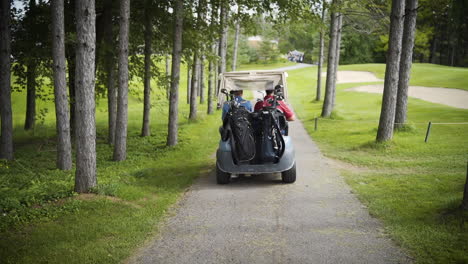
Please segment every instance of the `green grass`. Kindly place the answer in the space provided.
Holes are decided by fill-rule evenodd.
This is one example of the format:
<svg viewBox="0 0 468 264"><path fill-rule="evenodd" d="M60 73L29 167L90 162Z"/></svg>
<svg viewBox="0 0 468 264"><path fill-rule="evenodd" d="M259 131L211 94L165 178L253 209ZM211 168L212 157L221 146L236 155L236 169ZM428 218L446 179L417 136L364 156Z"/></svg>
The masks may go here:
<svg viewBox="0 0 468 264"><path fill-rule="evenodd" d="M315 101L316 68L305 68L289 72L288 82L291 102L307 130L326 156L353 164L361 169L343 171L343 176L362 202L367 205L371 214L381 219L384 223L386 230L397 243L408 250L418 263L468 263L468 222L461 222L468 217L458 210L461 201L468 157L468 125L434 125L428 143L423 143L428 121L439 122L468 122L468 110L457 109L410 98L408 116L411 125L405 131L397 132L391 143L377 144L375 140L381 104L382 95L344 91L344 89L363 84L342 84L338 86L335 111L332 119L319 119L318 131L314 131L314 117L320 116L322 103ZM413 76L417 82L424 82L425 76L419 67L428 67L435 71L442 68L451 76L455 76L464 69L415 64ZM340 69L377 71L381 69L381 65L353 65L340 67ZM442 82L444 76L430 76L440 82L436 86L452 86Z"/></svg>
<svg viewBox="0 0 468 264"><path fill-rule="evenodd" d="M157 233L157 225L196 177L206 173L213 168L213 157L218 141L218 127L220 123L220 112L206 116L206 104L199 107L199 121L188 122L189 107L186 103L186 73L182 68L179 104L179 144L175 147L166 147L168 102L164 99L166 93L153 82L152 102L155 106L151 112L152 136L144 138L140 137L143 107L141 97L142 82L135 79L131 86L129 105L127 160L122 162L112 162L112 148L106 144L107 132L107 105L105 99L98 99L96 111L97 133L97 163L98 185L93 195L78 195L73 192L74 171L65 172L55 169L55 115L52 101L37 101L37 109L49 109L42 122L38 121L34 132L24 132L23 127L25 107L25 92L14 92L12 96L14 117L15 161L10 162L0 161L0 238L0 263L117 263L127 258L148 238Z"/></svg>
<svg viewBox="0 0 468 264"><path fill-rule="evenodd" d="M412 85L418 86L441 87L454 88L468 90L468 68L451 67L447 66L431 64L414 63L412 67L412 71L410 83ZM339 70L367 71L372 72L379 78L384 79L385 73L385 64L360 64L358 65L340 65Z"/></svg>

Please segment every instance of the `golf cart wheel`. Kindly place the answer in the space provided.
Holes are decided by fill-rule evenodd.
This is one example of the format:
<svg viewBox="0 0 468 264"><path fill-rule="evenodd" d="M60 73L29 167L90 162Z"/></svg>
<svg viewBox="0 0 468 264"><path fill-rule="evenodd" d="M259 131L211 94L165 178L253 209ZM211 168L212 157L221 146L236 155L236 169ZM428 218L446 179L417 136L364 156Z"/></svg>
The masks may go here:
<svg viewBox="0 0 468 264"><path fill-rule="evenodd" d="M283 171L281 177L282 175L282 181L285 183L294 183L296 180L296 164L294 164L292 168L286 171Z"/></svg>
<svg viewBox="0 0 468 264"><path fill-rule="evenodd" d="M228 184L230 179L230 174L222 171L222 169L221 171L217 165L216 168L216 173L217 183L220 184Z"/></svg>

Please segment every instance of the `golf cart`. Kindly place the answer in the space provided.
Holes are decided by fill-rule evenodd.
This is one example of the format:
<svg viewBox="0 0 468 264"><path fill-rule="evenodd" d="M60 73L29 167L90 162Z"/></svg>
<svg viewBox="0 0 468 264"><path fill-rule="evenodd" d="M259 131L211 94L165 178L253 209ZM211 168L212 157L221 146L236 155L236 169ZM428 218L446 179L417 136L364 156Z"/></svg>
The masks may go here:
<svg viewBox="0 0 468 264"><path fill-rule="evenodd" d="M248 71L244 72L228 72L220 75L220 88L218 96L218 104L222 107L229 104L229 111L225 114L220 131L221 137L216 157L217 184L228 184L232 175L251 175L281 173L283 183L293 183L296 179L295 152L291 139L288 135L288 123L285 116L278 108L281 100L287 99L286 72L280 71ZM274 90L274 95L259 111L250 112L236 100L234 95L235 91L252 91L257 100L263 102L263 96L266 90Z"/></svg>

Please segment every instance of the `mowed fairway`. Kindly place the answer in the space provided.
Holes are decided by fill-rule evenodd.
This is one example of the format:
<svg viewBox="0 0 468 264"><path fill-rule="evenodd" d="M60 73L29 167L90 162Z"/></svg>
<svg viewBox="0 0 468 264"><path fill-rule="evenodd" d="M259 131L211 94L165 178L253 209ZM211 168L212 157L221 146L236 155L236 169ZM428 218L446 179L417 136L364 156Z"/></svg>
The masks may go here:
<svg viewBox="0 0 468 264"><path fill-rule="evenodd" d="M309 133L319 146L326 156L346 162L340 165L343 169L342 174L363 203L367 205L371 214L383 220L387 232L403 247L409 249L417 263L466 263L468 259L468 240L467 223L462 222L463 217L458 209L461 201L468 156L468 124L448 125L433 125L428 144L423 142L428 122L445 123L468 122L468 110L454 108L410 98L408 115L409 125L403 130L396 133L392 142L376 145L375 140L381 104L382 95L342 91L347 88L364 85L364 83L339 84L336 100L336 107L331 119L318 119L318 131L314 131L314 117L320 117L322 102L314 102L316 85L316 68L307 68L289 72L290 100ZM412 85L428 85L422 72L431 73L430 79L434 86L468 89L468 79L459 73L467 69L415 64ZM360 65L340 66L339 70L353 70L375 72L385 69L385 65ZM439 74L434 74L442 68Z"/></svg>

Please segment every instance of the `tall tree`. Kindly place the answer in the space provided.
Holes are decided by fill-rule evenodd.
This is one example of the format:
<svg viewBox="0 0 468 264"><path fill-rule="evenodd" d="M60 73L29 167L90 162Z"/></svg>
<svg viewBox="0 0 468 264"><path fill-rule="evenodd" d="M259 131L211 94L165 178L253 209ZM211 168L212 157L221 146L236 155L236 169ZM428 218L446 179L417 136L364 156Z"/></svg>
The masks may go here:
<svg viewBox="0 0 468 264"><path fill-rule="evenodd" d="M376 140L380 142L391 140L393 136L394 123L395 117L396 100L398 85L400 60L402 44L403 26L404 18L405 0L393 0L392 3L391 19L389 41L384 86L382 105Z"/></svg>
<svg viewBox="0 0 468 264"><path fill-rule="evenodd" d="M50 35L49 25L51 24L50 5L44 1L28 0L23 2L25 3L25 12L21 14L15 22L14 27L12 50L15 61L13 69L17 78L16 83L26 86L26 113L24 127L26 131L34 128L36 121L36 99L43 99L46 97L41 84L45 70L49 68L51 58Z"/></svg>
<svg viewBox="0 0 468 264"><path fill-rule="evenodd" d="M168 54L166 54L165 59L165 71L167 83L166 92L166 96L169 101L170 89L170 81L169 83L170 77L170 55Z"/></svg>
<svg viewBox="0 0 468 264"><path fill-rule="evenodd" d="M200 100L200 104L204 104L205 102L206 95L205 88L205 64L206 56L204 55L202 55L200 61L200 69L199 82Z"/></svg>
<svg viewBox="0 0 468 264"><path fill-rule="evenodd" d="M116 130L114 150L113 157L115 161L121 161L126 159L127 124L128 122L128 76L129 75L128 66L129 22L130 10L130 0L121 0L120 4L119 41L119 79L117 103L117 109Z"/></svg>
<svg viewBox="0 0 468 264"><path fill-rule="evenodd" d="M220 58L218 68L218 73L220 74L226 72L226 63L227 45L228 23L228 16L229 10L227 1L223 0L221 0L220 3L220 28L219 51L219 56Z"/></svg>
<svg viewBox="0 0 468 264"><path fill-rule="evenodd" d="M395 128L402 127L406 121L407 113L407 109L408 87L410 78L414 45L416 24L418 0L406 0L406 6L405 8L406 12L404 20L404 24L402 44L402 49L401 53L399 75L397 97L395 117Z"/></svg>
<svg viewBox="0 0 468 264"><path fill-rule="evenodd" d="M191 93L192 85L192 80L191 82L192 74L192 65L188 60L187 62L187 94L186 98L187 104L190 104Z"/></svg>
<svg viewBox="0 0 468 264"><path fill-rule="evenodd" d="M116 77L116 61L114 49L115 49L115 41L113 17L113 12L114 0L105 0L102 18L104 26L103 27L103 42L102 46L104 63L105 79L105 83L107 90L108 121L108 143L112 145L115 143L115 133L117 109L117 100Z"/></svg>
<svg viewBox="0 0 468 264"><path fill-rule="evenodd" d="M216 72L216 65L214 60L216 59L212 58L209 61L208 72L209 70L208 83L208 102L207 113L209 114L213 114L214 110L214 93L216 89L216 82L215 78ZM213 54L217 53L216 43L212 43L211 50Z"/></svg>
<svg viewBox="0 0 468 264"><path fill-rule="evenodd" d="M169 109L169 118L167 144L169 146L173 146L177 144L178 140L178 95L180 75L180 67L182 48L183 15L183 0L176 0L174 3L174 27L172 60L170 100Z"/></svg>
<svg viewBox="0 0 468 264"><path fill-rule="evenodd" d="M199 84L199 75L200 61L198 49L194 51L192 70L191 82L190 103L190 108L189 119L192 120L196 120L197 118L197 99Z"/></svg>
<svg viewBox="0 0 468 264"><path fill-rule="evenodd" d="M195 46L193 58L192 80L190 102L190 107L189 120L197 120L197 96L200 95L200 101L203 97L201 95L205 91L202 91L203 86L202 79L203 79L201 75L205 73L202 68L202 60L204 48L204 40L201 39L205 37L201 34L203 31L203 22L205 14L204 10L205 8L205 0L198 0L196 28L198 29L195 35Z"/></svg>
<svg viewBox="0 0 468 264"><path fill-rule="evenodd" d="M66 45L66 49L70 52L67 52L66 54L68 69L68 84L69 96L70 118L70 126L71 136L75 135L76 115L76 86L75 88L76 82L76 47L75 49L76 44L71 45ZM68 49L70 47L73 49Z"/></svg>
<svg viewBox="0 0 468 264"><path fill-rule="evenodd" d="M37 65L35 61L31 57L28 61L26 67L26 76L27 80L26 87L27 85L26 106L26 111L24 129L29 130L34 129L35 125L36 115L36 83Z"/></svg>
<svg viewBox="0 0 468 264"><path fill-rule="evenodd" d="M462 206L461 204L462 209L467 210L468 212L468 163L467 166L466 178L465 182L464 189L462 201Z"/></svg>
<svg viewBox="0 0 468 264"><path fill-rule="evenodd" d="M335 67L338 67L340 60L341 43L342 31L343 13L339 13L338 22L337 39L336 50L337 48L336 54L337 58L336 59Z"/></svg>
<svg viewBox="0 0 468 264"><path fill-rule="evenodd" d="M0 107L1 127L0 150L0 159L13 160L13 134L12 117L11 94L11 49L10 26L10 0L0 0Z"/></svg>
<svg viewBox="0 0 468 264"><path fill-rule="evenodd" d="M76 0L75 10L76 14L77 39L76 46L76 85L76 163L75 186L75 191L80 193L87 192L93 187L97 186L96 167L96 137L95 114L95 43L96 39L95 34L95 21L96 17L94 0Z"/></svg>
<svg viewBox="0 0 468 264"><path fill-rule="evenodd" d="M208 80L208 101L207 114L213 114L214 110L214 94L216 90L216 77L217 73L216 60L217 59L214 55L218 54L217 47L217 41L212 41L210 49L212 55L209 59L209 64L208 69L209 73ZM219 6L217 5L216 1L210 1L211 7L210 27L212 31L217 32L217 23Z"/></svg>
<svg viewBox="0 0 468 264"><path fill-rule="evenodd" d="M322 13L321 20L322 22L320 31L319 42L319 53L318 60L317 79L316 98L316 102L321 100L321 87L322 73L322 69L324 42L324 32L325 12L326 8L325 5L325 1L322 1Z"/></svg>
<svg viewBox="0 0 468 264"><path fill-rule="evenodd" d="M36 54L33 52L27 55L31 56L26 59L26 87L27 91L26 102L26 111L24 129L29 130L34 129L35 125L36 115L36 79L38 62L36 59ZM25 15L25 19L28 33L27 41L29 42L29 48L34 51L37 44L38 36L32 28L37 22L38 12L35 0L30 0L29 3L28 9Z"/></svg>
<svg viewBox="0 0 468 264"><path fill-rule="evenodd" d="M52 44L53 58L55 107L56 113L57 146L57 167L62 170L70 170L72 167L70 130L69 121L69 114L67 90L66 79L65 45L64 18L64 0L51 0L52 16L52 27L53 37Z"/></svg>
<svg viewBox="0 0 468 264"><path fill-rule="evenodd" d="M332 102L332 110L335 106L336 98L336 83L338 71L338 68L340 59L341 45L342 27L343 13L339 13L338 18L337 34L336 39L337 37L336 44L336 57L334 65L333 64L334 69L333 71L335 75L334 78L333 82L333 86L332 93L333 91Z"/></svg>
<svg viewBox="0 0 468 264"><path fill-rule="evenodd" d="M65 39L66 58L67 62L68 70L68 82L69 98L70 120L70 132L73 137L75 134L76 114L76 101L75 90L76 77L75 79L76 69L76 16L75 18L76 12L75 8L76 6L76 0L70 0L65 2L65 32L67 35Z"/></svg>
<svg viewBox="0 0 468 264"><path fill-rule="evenodd" d="M201 41L200 64L200 69L199 86L200 104L204 104L206 99L205 78L205 66L206 54L207 46L205 41ZM199 2L198 17L199 27L203 33L202 34L208 30L209 29L206 20L206 12L208 7L207 2L206 0L200 0Z"/></svg>
<svg viewBox="0 0 468 264"><path fill-rule="evenodd" d="M151 88L151 69L152 63L151 59L152 53L152 23L151 4L151 0L146 0L145 5L146 3L144 14L145 12L145 32L144 65L145 68L144 73L144 93L143 120L141 136L150 136L150 118L151 102L150 98Z"/></svg>
<svg viewBox="0 0 468 264"><path fill-rule="evenodd" d="M328 52L327 75L326 81L326 85L325 96L321 116L324 117L329 117L333 109L333 99L335 86L336 74L336 61L337 57L336 53L337 51L337 45L338 37L337 35L339 23L339 13L336 12L336 10L332 10L331 14L330 27L330 36ZM338 0L333 0L332 5L332 9L336 8Z"/></svg>
<svg viewBox="0 0 468 264"><path fill-rule="evenodd" d="M239 19L241 18L238 18L235 24L235 28L234 43L233 52L232 67L232 71L236 71L237 61L238 45L239 41L240 27L240 23ZM241 8L239 7L238 7L239 9ZM241 11L237 12L240 13L240 12Z"/></svg>

